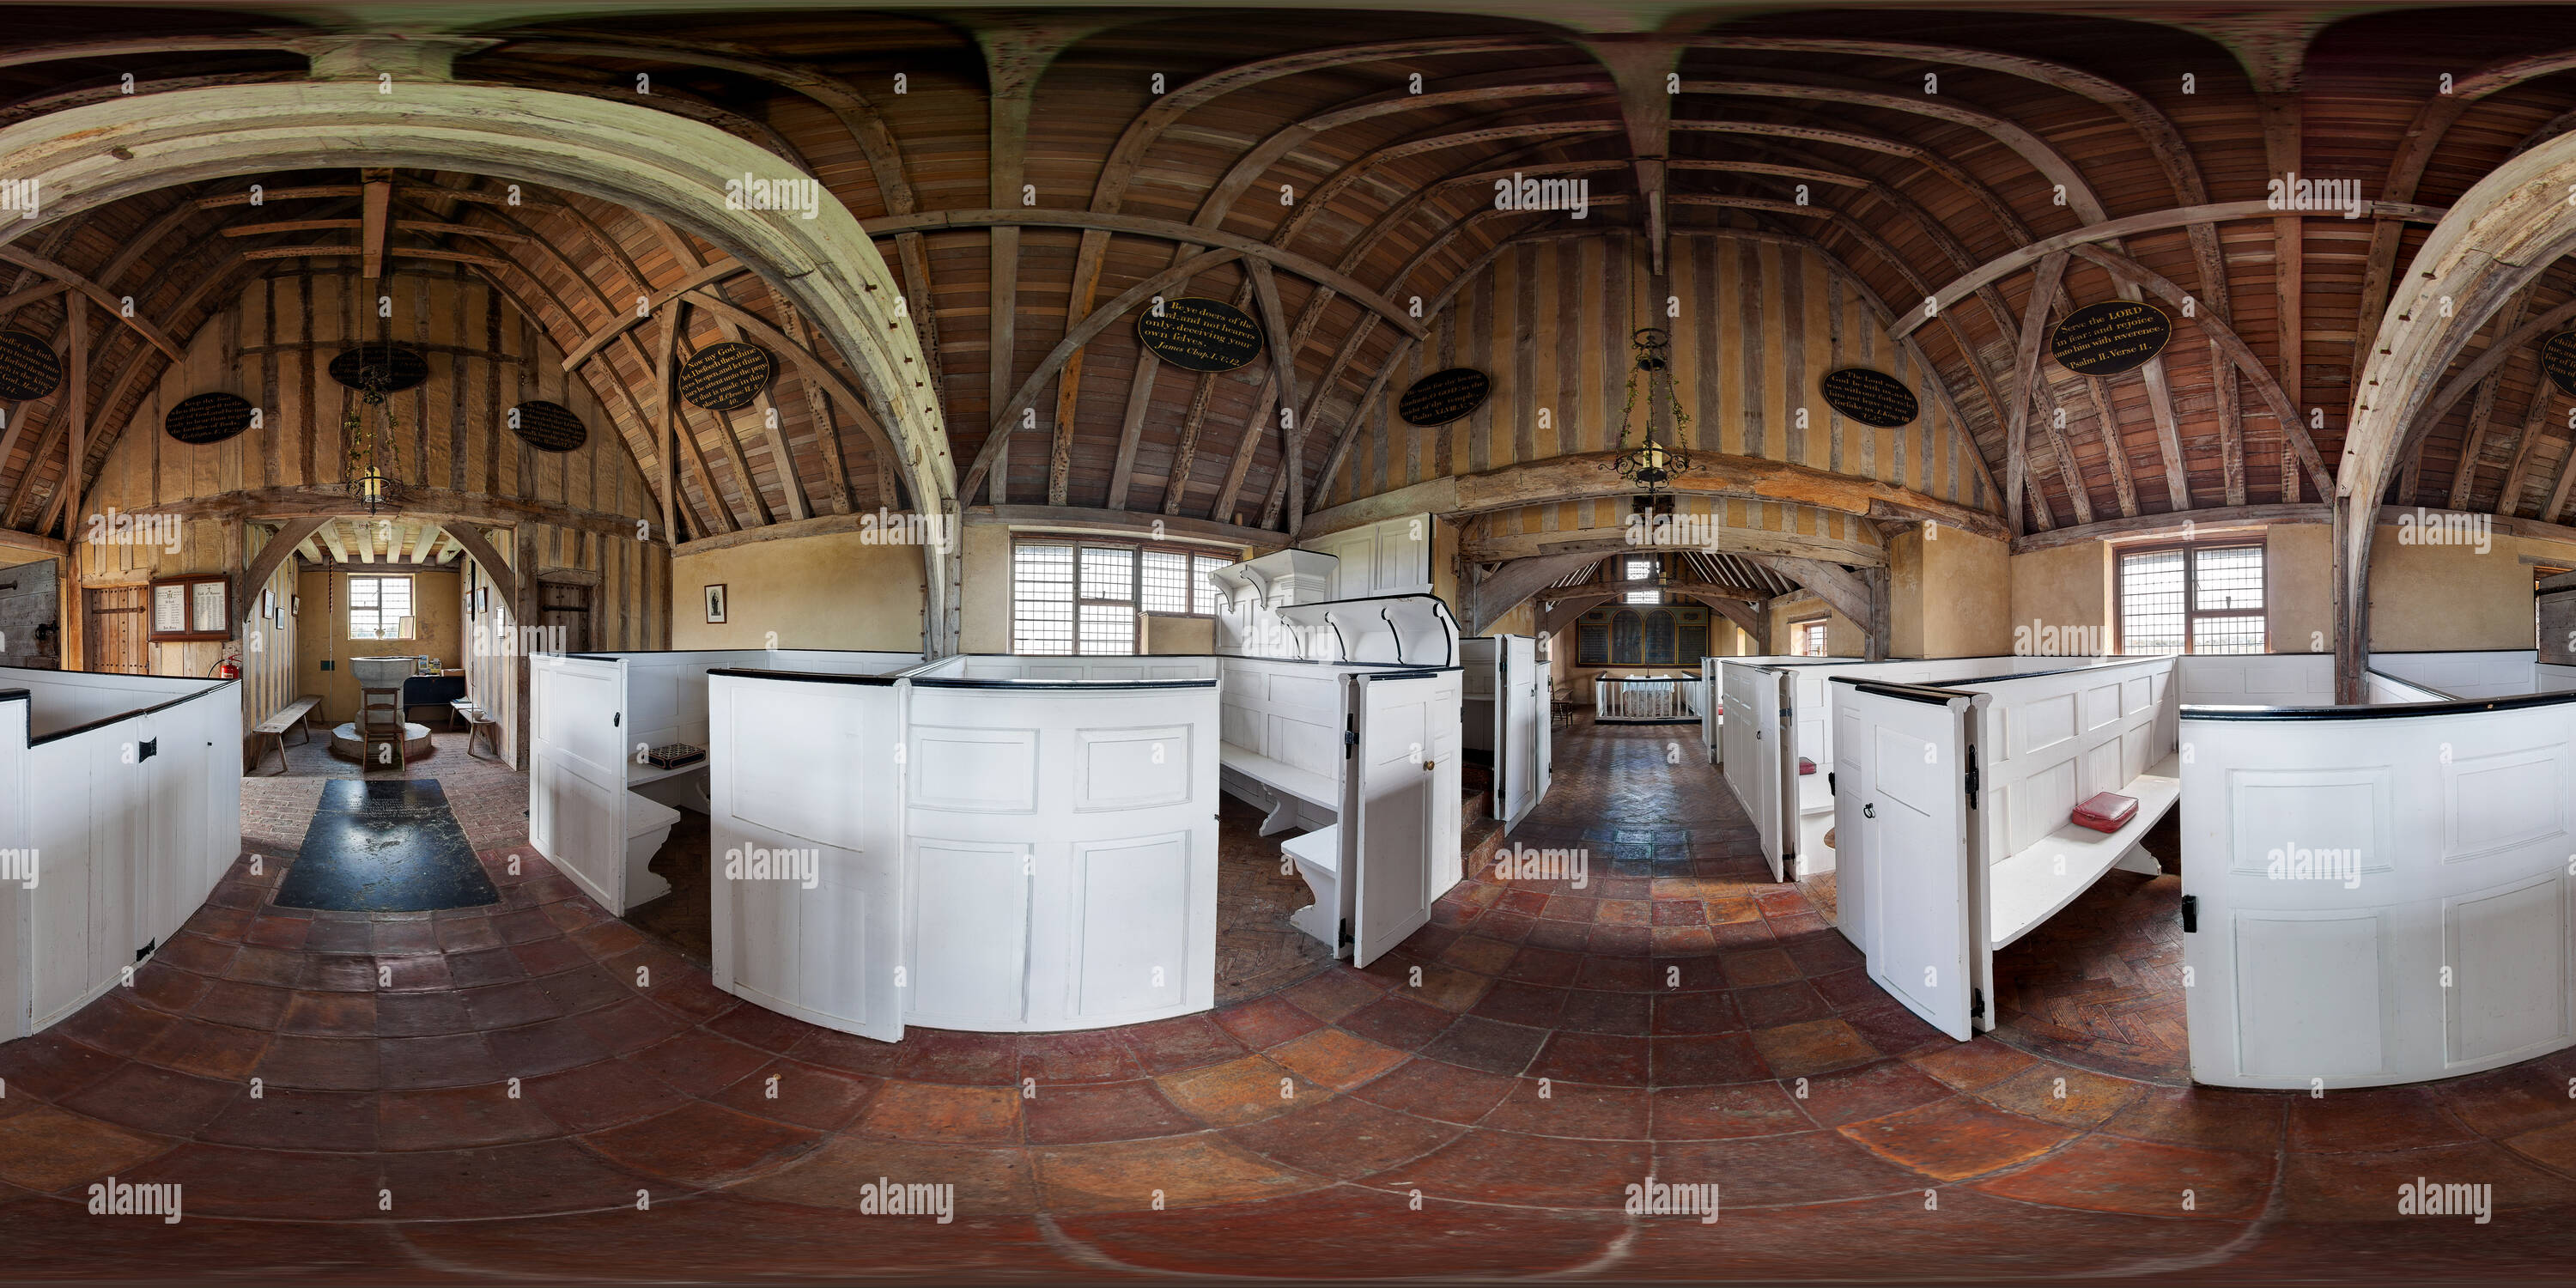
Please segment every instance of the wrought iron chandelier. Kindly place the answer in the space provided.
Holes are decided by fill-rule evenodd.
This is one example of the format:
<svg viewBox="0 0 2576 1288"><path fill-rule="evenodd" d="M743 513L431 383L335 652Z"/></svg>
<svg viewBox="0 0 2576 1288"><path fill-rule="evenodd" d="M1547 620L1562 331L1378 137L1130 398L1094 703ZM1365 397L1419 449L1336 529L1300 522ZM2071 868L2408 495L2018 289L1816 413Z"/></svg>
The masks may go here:
<svg viewBox="0 0 2576 1288"><path fill-rule="evenodd" d="M1618 453L1603 466L1639 487L1643 496L1651 498L1678 474L1693 467L1689 454L1657 437L1660 425L1665 437L1676 440L1688 430L1689 419L1672 390L1668 333L1658 328L1642 328L1632 334L1634 361L1627 380ZM1636 406L1641 375L1648 386L1648 421L1641 441L1634 449L1628 446L1628 430Z"/></svg>
<svg viewBox="0 0 2576 1288"><path fill-rule="evenodd" d="M378 435L365 409L380 409L377 418L382 420L381 437L389 443L398 427L381 378L370 370L362 383L360 405L344 414L343 429L348 448L348 463L353 498L364 503L369 514L376 514L382 506L398 500L396 482L381 470L374 455Z"/></svg>

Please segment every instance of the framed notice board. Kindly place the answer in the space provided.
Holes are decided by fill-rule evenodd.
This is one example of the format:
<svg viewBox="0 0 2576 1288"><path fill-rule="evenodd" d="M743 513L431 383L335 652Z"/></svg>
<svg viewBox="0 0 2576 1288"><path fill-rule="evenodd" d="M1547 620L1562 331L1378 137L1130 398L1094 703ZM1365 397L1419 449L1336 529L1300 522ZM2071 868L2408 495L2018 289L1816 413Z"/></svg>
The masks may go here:
<svg viewBox="0 0 2576 1288"><path fill-rule="evenodd" d="M149 585L150 642L222 641L232 638L231 582L228 574L216 573L153 579Z"/></svg>

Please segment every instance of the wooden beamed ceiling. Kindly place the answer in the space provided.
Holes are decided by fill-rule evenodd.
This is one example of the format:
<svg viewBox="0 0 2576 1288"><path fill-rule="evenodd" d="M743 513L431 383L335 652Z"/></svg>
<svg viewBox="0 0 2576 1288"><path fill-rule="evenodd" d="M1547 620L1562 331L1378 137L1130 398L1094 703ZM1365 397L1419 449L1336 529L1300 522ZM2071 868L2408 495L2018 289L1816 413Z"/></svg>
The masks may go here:
<svg viewBox="0 0 2576 1288"><path fill-rule="evenodd" d="M2576 110L2576 17L2545 9L2503 20L2418 8L2315 25L2302 13L2249 11L2230 46L2180 28L2089 16L1913 12L1795 14L1597 39L1495 18L1335 12L1325 40L1312 16L1274 10L1170 15L681 14L477 33L458 77L618 100L690 117L764 147L862 220L897 274L931 369L892 375L938 399L968 504L1072 506L1295 530L1348 452L1385 429L1375 407L1473 276L1520 239L1626 229L1661 263L1661 234L1735 228L1814 245L1878 298L1960 413L2017 531L2317 498L2336 464L2353 376L2389 286L2444 205ZM253 176L133 197L40 226L8 247L0 322L64 340L73 302L89 307L87 471L182 346L257 273L385 270L487 278L555 343L658 486L659 320L637 325L635 300L685 311L676 354L743 337L779 353L781 377L757 406L729 416L681 408L675 509L694 538L912 503L850 368L747 267L672 222L528 183L460 173L347 171ZM2561 266L2490 323L2408 449L2392 501L2563 519L2576 478L2569 400L2537 372L2537 340L2576 319L2576 276ZM13 49L0 63L13 121L111 94L101 59L135 73L135 92L295 78L294 36L248 34L229 16L158 14L120 41ZM1153 295L1210 295L1245 307L1291 361L1202 376L1159 364L1136 345L1131 318ZM2084 303L2153 299L2178 316L2176 340L2156 364L2109 379L2070 375L2040 352L2046 325ZM0 436L0 526L31 532L61 527L69 397L10 408ZM1588 218L1494 209L1492 183L1514 174L1589 181ZM2267 209L2265 181L2283 171L2355 183L2364 218Z"/></svg>

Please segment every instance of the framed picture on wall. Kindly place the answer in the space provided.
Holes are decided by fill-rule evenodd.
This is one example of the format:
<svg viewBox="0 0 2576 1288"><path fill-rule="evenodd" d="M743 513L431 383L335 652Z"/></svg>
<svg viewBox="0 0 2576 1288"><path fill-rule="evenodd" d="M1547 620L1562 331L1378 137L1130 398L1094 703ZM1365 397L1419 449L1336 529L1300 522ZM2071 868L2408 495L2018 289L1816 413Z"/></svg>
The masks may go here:
<svg viewBox="0 0 2576 1288"><path fill-rule="evenodd" d="M230 578L225 574L217 573L154 579L149 584L149 639L153 642L220 641L231 638L233 617L230 599Z"/></svg>
<svg viewBox="0 0 2576 1288"><path fill-rule="evenodd" d="M291 611L294 616L301 617L301 599L300 594L291 596Z"/></svg>
<svg viewBox="0 0 2576 1288"><path fill-rule="evenodd" d="M726 622L727 596L727 584L717 583L704 586L705 608L705 621L709 624L722 624Z"/></svg>

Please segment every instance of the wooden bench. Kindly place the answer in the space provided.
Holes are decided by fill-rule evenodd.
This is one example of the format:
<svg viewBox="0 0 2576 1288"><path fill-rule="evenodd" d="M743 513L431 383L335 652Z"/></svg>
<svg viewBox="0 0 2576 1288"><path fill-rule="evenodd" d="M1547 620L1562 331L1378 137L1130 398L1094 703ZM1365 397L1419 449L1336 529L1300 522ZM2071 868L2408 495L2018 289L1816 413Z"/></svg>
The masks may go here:
<svg viewBox="0 0 2576 1288"><path fill-rule="evenodd" d="M266 737L275 748L281 762L280 776L290 769L282 734L291 728L302 731L302 743L310 743L309 716L323 700L318 696L308 695L300 697L254 725L251 732L254 738ZM265 759L267 747L257 746L254 762L250 768L254 773Z"/></svg>
<svg viewBox="0 0 2576 1288"><path fill-rule="evenodd" d="M465 749L470 758L475 756L472 750L475 739L480 737L492 751L490 759L499 760L503 758L497 746L498 721L469 699L459 698L449 703L453 715L466 723L469 737Z"/></svg>

